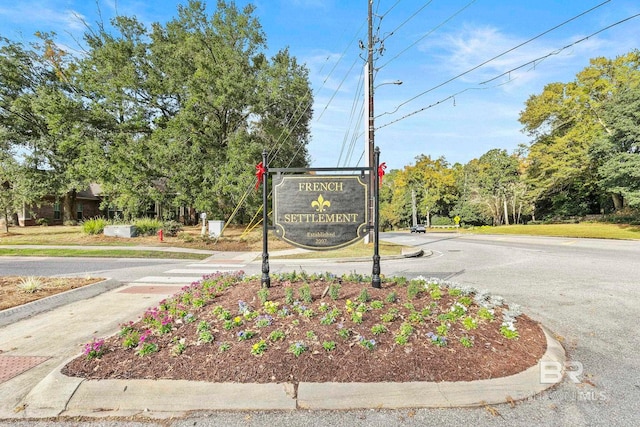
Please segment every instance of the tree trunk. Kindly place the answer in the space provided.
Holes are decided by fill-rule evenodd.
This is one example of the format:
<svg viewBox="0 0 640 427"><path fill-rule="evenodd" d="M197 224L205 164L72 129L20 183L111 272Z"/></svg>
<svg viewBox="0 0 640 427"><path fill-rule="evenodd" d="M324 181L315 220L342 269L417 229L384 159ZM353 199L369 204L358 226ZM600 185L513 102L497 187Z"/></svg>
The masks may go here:
<svg viewBox="0 0 640 427"><path fill-rule="evenodd" d="M508 209L506 197L503 198L504 215L505 225L509 225L509 222Z"/></svg>
<svg viewBox="0 0 640 427"><path fill-rule="evenodd" d="M67 192L64 197L63 206L63 223L66 223L68 221L75 221L76 195L76 190L74 190Z"/></svg>
<svg viewBox="0 0 640 427"><path fill-rule="evenodd" d="M9 232L9 224L8 226L9 220L9 214L7 210L5 210L4 213L4 225L5 233L8 234Z"/></svg>
<svg viewBox="0 0 640 427"><path fill-rule="evenodd" d="M430 226L430 210L428 209L426 213L427 213L426 222L426 227L429 228Z"/></svg>
<svg viewBox="0 0 640 427"><path fill-rule="evenodd" d="M624 200L622 195L618 194L611 194L614 205L615 210L617 211L623 208L624 206Z"/></svg>

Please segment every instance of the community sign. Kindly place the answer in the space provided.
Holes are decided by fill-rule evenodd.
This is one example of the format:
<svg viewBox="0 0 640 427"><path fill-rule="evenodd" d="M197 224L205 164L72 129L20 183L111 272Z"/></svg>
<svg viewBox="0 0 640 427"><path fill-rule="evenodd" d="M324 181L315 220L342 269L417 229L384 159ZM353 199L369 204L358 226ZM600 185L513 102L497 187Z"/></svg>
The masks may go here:
<svg viewBox="0 0 640 427"><path fill-rule="evenodd" d="M291 175L277 174L273 180L273 219L276 235L294 246L315 250L332 250L349 245L364 237L368 231L368 187L358 175L339 176L335 175Z"/></svg>

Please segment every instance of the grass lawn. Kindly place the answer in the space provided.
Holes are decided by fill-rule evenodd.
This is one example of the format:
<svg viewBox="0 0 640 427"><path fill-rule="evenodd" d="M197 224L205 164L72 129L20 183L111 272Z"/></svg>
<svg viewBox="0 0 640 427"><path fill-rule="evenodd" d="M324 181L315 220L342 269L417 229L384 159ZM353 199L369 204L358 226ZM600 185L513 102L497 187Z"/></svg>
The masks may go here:
<svg viewBox="0 0 640 427"><path fill-rule="evenodd" d="M546 224L524 225L509 225L494 227L487 226L481 227L477 227L461 230L463 233L484 234L496 234L523 235L584 238L621 239L640 239L640 226L635 226L620 224L596 223L588 223L569 224Z"/></svg>

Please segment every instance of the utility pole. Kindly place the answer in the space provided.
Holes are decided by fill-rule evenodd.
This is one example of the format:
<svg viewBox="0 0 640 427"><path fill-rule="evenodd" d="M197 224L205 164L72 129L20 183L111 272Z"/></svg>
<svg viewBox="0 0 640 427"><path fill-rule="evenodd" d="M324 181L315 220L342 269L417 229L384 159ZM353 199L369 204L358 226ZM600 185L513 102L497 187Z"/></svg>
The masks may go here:
<svg viewBox="0 0 640 427"><path fill-rule="evenodd" d="M367 159L370 170L369 180L370 196L370 213L369 217L372 225L377 226L377 224L373 224L373 199L376 169L374 171L374 155L375 139L374 116L374 71L373 61L374 57L373 18L372 5L374 0L368 0L368 38L367 73L368 95L367 104L368 102L368 116L367 149L365 150L368 154ZM373 240L373 228L369 233L370 240Z"/></svg>
<svg viewBox="0 0 640 427"><path fill-rule="evenodd" d="M416 197L415 190L413 189L411 190L412 204L412 226L416 226L417 224L417 214L416 201Z"/></svg>

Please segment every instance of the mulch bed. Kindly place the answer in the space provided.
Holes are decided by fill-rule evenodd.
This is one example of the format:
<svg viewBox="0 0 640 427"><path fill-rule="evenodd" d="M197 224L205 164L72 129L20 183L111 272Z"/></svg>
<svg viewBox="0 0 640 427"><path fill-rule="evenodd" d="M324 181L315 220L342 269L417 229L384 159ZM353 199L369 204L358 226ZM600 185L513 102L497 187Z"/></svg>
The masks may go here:
<svg viewBox="0 0 640 427"><path fill-rule="evenodd" d="M152 335L151 339L160 346L158 352L145 356L136 355L135 349L124 349L121 336L105 338L106 354L91 361L80 355L63 368L64 375L96 379L164 379L218 382L257 383L306 382L351 382L468 381L508 376L523 371L537 363L546 350L546 339L539 325L524 314L517 317L518 339L507 339L499 332L505 306L495 307L495 320L479 321L476 329L466 330L460 321L451 322L446 346L440 347L433 344L426 334L434 331L442 322L431 315L416 323L406 345L397 344L395 338L402 323L408 321L411 311L405 303L412 303L416 312L428 306L446 313L456 300L444 290L441 299L433 300L427 291L412 299L408 297L406 285L384 282L381 289L373 289L368 282L342 281L339 300L333 301L327 294L328 282L324 280L308 280L314 302L304 304L316 314L310 318L297 314L282 318L275 316L271 326L257 328L252 321L245 321L242 327L225 330L222 321L213 312L216 306L224 307L237 317L239 301L244 301L257 310L263 310L257 296L261 284L259 279L239 283L224 291L204 307L187 309L196 321L174 323L172 332L161 335ZM345 308L345 299L356 300L364 287L372 300L384 301L392 290L397 294L397 303L384 303L384 308L366 311L360 324L353 323ZM272 281L268 299L285 307L285 287L300 288L302 281ZM322 303L339 309L342 313L335 323L326 326L320 323ZM202 320L210 324L214 342L199 344L197 326ZM393 307L399 310L397 320L384 324L379 317ZM259 357L251 353L252 346L261 339L267 340L268 348ZM309 349L296 357L288 348L295 342L302 342ZM284 340L272 342L266 338L275 328L286 332ZM256 336L249 340L239 341L237 336L240 329L256 331ZM376 340L373 351L363 347L359 337ZM351 331L349 339L340 338L337 333L339 324ZM388 332L373 336L372 327L381 324L387 326ZM172 350L181 338L187 348L177 356ZM474 347L466 348L458 341L461 336L471 337ZM331 341L337 343L334 351L326 351L322 344ZM476 316L479 307L472 303L466 315ZM227 351L220 352L220 345L223 341L231 345ZM147 328L139 323L134 325L142 332Z"/></svg>

